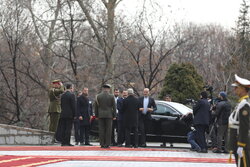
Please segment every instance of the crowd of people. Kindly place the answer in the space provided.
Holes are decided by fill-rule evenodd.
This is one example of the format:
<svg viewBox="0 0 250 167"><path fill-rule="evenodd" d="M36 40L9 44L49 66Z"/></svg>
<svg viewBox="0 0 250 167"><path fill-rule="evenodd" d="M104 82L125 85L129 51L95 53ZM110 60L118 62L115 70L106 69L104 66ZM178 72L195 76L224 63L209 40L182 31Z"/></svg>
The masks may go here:
<svg viewBox="0 0 250 167"><path fill-rule="evenodd" d="M72 126L74 124L75 139L76 145L91 145L89 139L90 128L93 115L98 122L100 148L108 148L113 145L129 147L146 147L146 130L151 117L151 113L157 109L155 101L150 95L149 89L144 87L143 96L137 98L134 93L134 89L130 88L121 92L117 89L114 90L114 94L111 94L111 85L107 84L103 85L103 89L101 93L97 95L93 101L93 106L91 101L88 96L88 88L84 88L76 97L74 93L74 88L72 84L63 85L59 80L54 80L52 84L49 94L50 101L49 110L50 123L49 130L55 133L55 142L60 141L62 146L73 146L70 141ZM235 93L239 98L239 102L233 111L226 92L222 91L218 94L216 101L210 102L206 91L200 92L200 98L193 107L193 112L183 117L192 117L190 125L191 130L187 135L188 141L191 145L191 150L201 153L208 153L208 138L211 138L211 148L213 153L234 153L237 165L247 167L250 163L250 102L248 94L250 89L250 81L235 75L235 81L232 85ZM114 133L117 128L118 136L117 143L114 139ZM166 94L165 101L172 101L171 96ZM166 142L163 142L162 146L166 146ZM132 132L133 138L130 137Z"/></svg>

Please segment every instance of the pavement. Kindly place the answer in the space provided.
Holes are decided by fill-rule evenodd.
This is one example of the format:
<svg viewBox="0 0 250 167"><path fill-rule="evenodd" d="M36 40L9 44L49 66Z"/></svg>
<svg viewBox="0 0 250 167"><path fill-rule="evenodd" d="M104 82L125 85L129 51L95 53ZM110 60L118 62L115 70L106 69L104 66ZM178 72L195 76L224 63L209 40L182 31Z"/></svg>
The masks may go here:
<svg viewBox="0 0 250 167"><path fill-rule="evenodd" d="M229 154L222 154L224 153L217 154L210 151L207 153L200 153L189 151L189 144L174 144L174 147L168 147L164 148L160 147L160 143L147 143L149 147L143 148L138 148L112 147L109 149L100 148L98 143L92 143L94 146L87 146L61 147L60 145L46 146L0 146L0 167L9 166L16 166L29 167L33 166L46 167L113 167L127 167L131 166L136 167L153 167L151 166L164 167L168 166L175 167L221 167L235 167L235 163L228 163Z"/></svg>

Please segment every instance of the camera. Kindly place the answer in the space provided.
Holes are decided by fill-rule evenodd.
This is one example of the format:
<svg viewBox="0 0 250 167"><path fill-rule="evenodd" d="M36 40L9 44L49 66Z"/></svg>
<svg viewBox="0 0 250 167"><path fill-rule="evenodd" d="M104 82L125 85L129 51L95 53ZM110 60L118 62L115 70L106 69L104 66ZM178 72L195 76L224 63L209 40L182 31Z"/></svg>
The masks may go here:
<svg viewBox="0 0 250 167"><path fill-rule="evenodd" d="M191 97L190 99L186 99L184 103L185 104L187 104L193 106L198 102L193 99Z"/></svg>
<svg viewBox="0 0 250 167"><path fill-rule="evenodd" d="M213 92L213 87L209 85L206 85L202 88L205 89L207 91L211 92L209 93Z"/></svg>

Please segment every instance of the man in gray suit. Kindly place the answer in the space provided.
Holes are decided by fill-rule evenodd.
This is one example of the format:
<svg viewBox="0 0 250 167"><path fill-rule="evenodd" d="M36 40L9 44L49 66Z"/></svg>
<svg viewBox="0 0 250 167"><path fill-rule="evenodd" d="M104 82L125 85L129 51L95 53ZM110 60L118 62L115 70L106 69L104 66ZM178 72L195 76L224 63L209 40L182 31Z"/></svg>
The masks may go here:
<svg viewBox="0 0 250 167"><path fill-rule="evenodd" d="M109 84L105 84L104 86L103 84L103 89L102 93L101 93L96 96L95 103L95 115L99 125L99 137L101 148L109 148L111 143L112 123L112 122L116 117L116 105L114 97L114 95L110 94L110 90L111 86Z"/></svg>

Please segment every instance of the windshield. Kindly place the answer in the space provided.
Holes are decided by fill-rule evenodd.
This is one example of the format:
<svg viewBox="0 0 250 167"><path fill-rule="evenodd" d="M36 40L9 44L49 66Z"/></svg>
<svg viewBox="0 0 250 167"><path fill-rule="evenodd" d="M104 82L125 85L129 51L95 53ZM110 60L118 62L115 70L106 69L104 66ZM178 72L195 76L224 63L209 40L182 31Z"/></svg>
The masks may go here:
<svg viewBox="0 0 250 167"><path fill-rule="evenodd" d="M192 109L180 103L173 102L159 101L158 102L168 103L167 104L183 114L183 115L187 115L186 114L191 112L192 114Z"/></svg>

